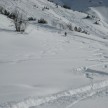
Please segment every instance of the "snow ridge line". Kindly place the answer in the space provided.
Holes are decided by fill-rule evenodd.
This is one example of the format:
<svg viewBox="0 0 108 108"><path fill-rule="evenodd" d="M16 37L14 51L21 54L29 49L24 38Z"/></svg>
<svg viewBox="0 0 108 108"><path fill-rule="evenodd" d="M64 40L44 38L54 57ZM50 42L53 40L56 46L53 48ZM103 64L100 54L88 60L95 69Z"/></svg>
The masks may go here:
<svg viewBox="0 0 108 108"><path fill-rule="evenodd" d="M103 81L98 83L95 83L93 86L89 85L81 88L75 89L73 91L73 89L57 93L58 94L55 94L44 97L37 98L33 97L25 99L19 102L11 102L5 103L0 105L0 108L29 108L33 106L38 106L42 104L48 103L49 102L54 101L60 98L65 97L73 96L77 95L75 96L87 94L88 95L83 97L88 97L89 95L92 96L96 94L96 92L101 91L103 91L101 90L108 87L108 79L107 81Z"/></svg>

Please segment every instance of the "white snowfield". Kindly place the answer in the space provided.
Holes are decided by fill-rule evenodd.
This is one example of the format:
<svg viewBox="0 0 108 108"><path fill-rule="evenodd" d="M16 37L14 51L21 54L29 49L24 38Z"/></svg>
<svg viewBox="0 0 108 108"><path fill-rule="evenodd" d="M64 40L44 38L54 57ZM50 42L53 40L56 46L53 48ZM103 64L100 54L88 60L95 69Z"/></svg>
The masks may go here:
<svg viewBox="0 0 108 108"><path fill-rule="evenodd" d="M16 7L22 11L26 12L26 16L36 18L36 21L27 22L28 24L25 33L19 33L15 32L13 21L0 13L0 108L85 108L89 107L96 108L107 108L108 106L108 50L108 8L103 5L96 7L90 7L87 11L90 15L90 16L94 15L95 17L86 19L87 15L88 14L81 12L65 9L60 6L57 7L55 4L46 0L0 0L0 6L4 6L8 11L13 12ZM87 34L79 32L73 31L68 30L67 25L72 24L72 27L79 27L83 30L87 32ZM48 24L41 24L37 23L37 20L41 18L47 20ZM42 11L43 7L47 7L50 9ZM94 23L99 20L99 25ZM85 1L86 0L82 0L84 5ZM65 36L65 32L67 32L67 36ZM58 2L63 3L61 0ZM107 3L105 0L102 2ZM74 2L76 0L71 0Z"/></svg>

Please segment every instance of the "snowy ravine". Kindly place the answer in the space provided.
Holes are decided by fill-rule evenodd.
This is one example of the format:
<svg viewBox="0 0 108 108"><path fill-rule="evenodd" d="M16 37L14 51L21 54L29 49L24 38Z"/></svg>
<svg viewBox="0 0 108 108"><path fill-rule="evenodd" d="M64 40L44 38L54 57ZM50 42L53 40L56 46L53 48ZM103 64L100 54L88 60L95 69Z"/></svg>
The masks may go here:
<svg viewBox="0 0 108 108"><path fill-rule="evenodd" d="M85 108L89 107L92 108L96 107L101 108L108 108L108 45L108 13L107 0L103 0L102 4L100 6L98 0L91 3L86 0L82 0L82 4L85 4L83 8L88 10L85 13L77 11L66 9L53 3L46 0L0 0L0 6L4 6L9 12L13 12L17 7L20 11L24 11L28 17L36 18L36 21L28 21L26 29L24 33L20 33L16 32L14 27L13 20L9 18L2 14L0 14L0 108ZM77 8L81 0L54 0L58 3L63 4L69 4L73 3L76 4L73 9L79 10L83 7ZM43 17L47 22L47 24L39 24L37 20ZM75 31L75 27L81 28L82 32ZM72 30L69 30L69 25L72 25ZM90 18L86 18L88 14L89 12ZM46 7L50 9L42 9ZM67 35L64 35L66 31ZM98 22L98 24L95 23Z"/></svg>

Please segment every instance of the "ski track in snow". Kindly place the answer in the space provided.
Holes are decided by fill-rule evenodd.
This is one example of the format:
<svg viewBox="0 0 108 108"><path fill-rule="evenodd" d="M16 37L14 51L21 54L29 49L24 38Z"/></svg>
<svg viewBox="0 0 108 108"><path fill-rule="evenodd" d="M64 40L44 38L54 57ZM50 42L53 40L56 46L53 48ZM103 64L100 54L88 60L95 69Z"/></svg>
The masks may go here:
<svg viewBox="0 0 108 108"><path fill-rule="evenodd" d="M85 99L93 96L97 96L101 94L105 94L106 93L107 95L108 89L107 91L108 85L108 81L101 81L103 82L95 83L92 85L94 86L90 85L76 89L72 90L74 89L67 90L62 92L56 93L58 94L51 95L44 97L34 98L36 97L28 97L28 98L23 100L19 102L11 102L5 103L0 105L0 108L44 108L44 106L47 106L47 108L50 108L51 105L53 107L54 105L61 106L58 108L71 108L71 106L72 106L78 102ZM55 106L54 108L56 108Z"/></svg>

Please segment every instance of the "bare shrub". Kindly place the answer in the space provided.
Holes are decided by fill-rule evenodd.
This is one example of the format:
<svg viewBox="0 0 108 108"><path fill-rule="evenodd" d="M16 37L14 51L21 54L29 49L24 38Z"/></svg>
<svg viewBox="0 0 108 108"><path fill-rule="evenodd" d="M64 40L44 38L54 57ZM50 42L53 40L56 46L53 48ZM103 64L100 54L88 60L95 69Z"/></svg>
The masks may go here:
<svg viewBox="0 0 108 108"><path fill-rule="evenodd" d="M67 24L67 28L72 31L73 31L73 29L72 24Z"/></svg>
<svg viewBox="0 0 108 108"><path fill-rule="evenodd" d="M42 18L38 20L38 23L47 24L47 21L44 19Z"/></svg>
<svg viewBox="0 0 108 108"><path fill-rule="evenodd" d="M74 31L77 31L77 27L74 27Z"/></svg>
<svg viewBox="0 0 108 108"><path fill-rule="evenodd" d="M0 8L0 13L3 14L4 9L1 5Z"/></svg>
<svg viewBox="0 0 108 108"><path fill-rule="evenodd" d="M29 16L28 21L36 21L36 18L30 17Z"/></svg>
<svg viewBox="0 0 108 108"><path fill-rule="evenodd" d="M15 28L17 32L24 32L26 28L27 22L27 17L25 13L23 11L16 9L13 14L15 15L13 16L15 16L13 20L14 20Z"/></svg>
<svg viewBox="0 0 108 108"><path fill-rule="evenodd" d="M94 24L99 25L99 21L95 21Z"/></svg>
<svg viewBox="0 0 108 108"><path fill-rule="evenodd" d="M77 29L77 32L81 32L82 30L79 26Z"/></svg>

